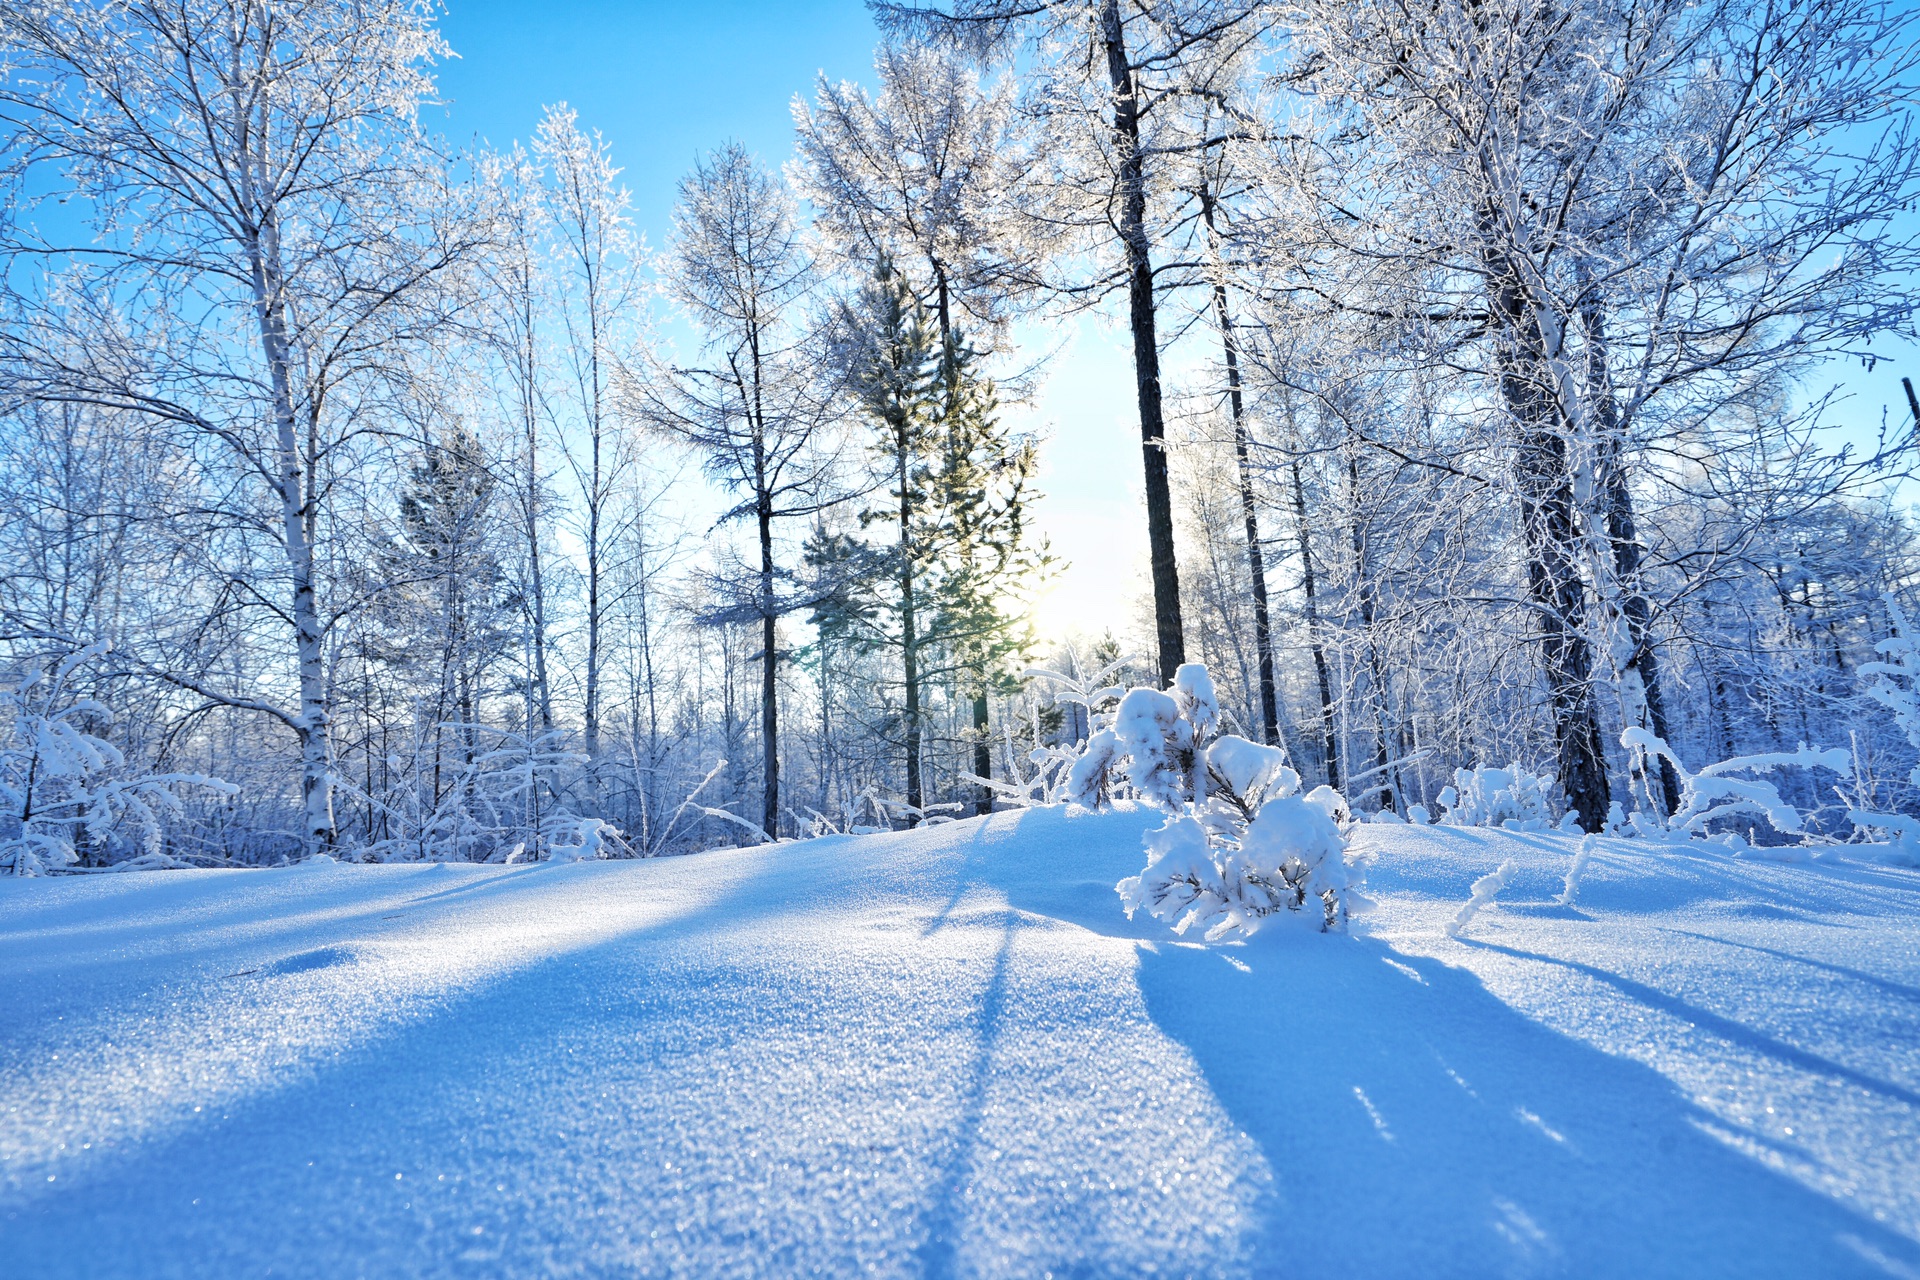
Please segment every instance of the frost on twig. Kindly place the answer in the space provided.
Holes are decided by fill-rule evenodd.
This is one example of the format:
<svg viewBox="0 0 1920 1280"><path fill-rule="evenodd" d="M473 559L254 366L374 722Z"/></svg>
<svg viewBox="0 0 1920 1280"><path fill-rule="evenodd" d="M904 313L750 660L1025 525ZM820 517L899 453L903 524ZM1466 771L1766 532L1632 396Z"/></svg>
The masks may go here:
<svg viewBox="0 0 1920 1280"><path fill-rule="evenodd" d="M1556 900L1559 905L1572 907L1575 903L1581 878L1587 867L1598 839L1591 833L1582 838L1565 875L1562 892Z"/></svg>
<svg viewBox="0 0 1920 1280"><path fill-rule="evenodd" d="M1704 767L1697 773L1689 772L1664 740L1642 728L1629 727L1621 734L1621 742L1626 748L1665 758L1682 781L1681 805L1669 821L1669 829L1690 835L1704 834L1710 822L1735 816L1762 817L1777 833L1791 835L1804 832L1804 816L1781 796L1776 786L1765 778L1736 776L1742 774L1765 774L1782 767L1820 768L1843 774L1851 767L1851 753L1842 747L1816 751L1802 744L1796 751L1740 756Z"/></svg>
<svg viewBox="0 0 1920 1280"><path fill-rule="evenodd" d="M1517 868L1515 862L1510 859L1504 861L1492 872L1475 880L1471 887L1471 896L1455 917L1446 927L1446 933L1457 938L1478 912L1493 902L1498 893L1508 887Z"/></svg>

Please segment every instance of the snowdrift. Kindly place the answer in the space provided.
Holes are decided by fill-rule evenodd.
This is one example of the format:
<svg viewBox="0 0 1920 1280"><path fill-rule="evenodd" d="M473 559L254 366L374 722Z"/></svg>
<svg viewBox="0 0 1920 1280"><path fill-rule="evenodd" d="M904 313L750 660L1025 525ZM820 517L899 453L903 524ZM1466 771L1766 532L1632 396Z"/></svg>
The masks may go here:
<svg viewBox="0 0 1920 1280"><path fill-rule="evenodd" d="M0 1272L10 1276L827 1274L1831 1276L1920 1274L1920 873L1846 863L1785 865L1615 841L1594 843L1573 906L1556 903L1577 841L1556 835L1369 825L1356 833L1376 907L1347 936L1278 931L1246 945L1197 946L1123 913L1113 885L1140 869L1147 813L1012 812L905 834L842 838L660 861L519 867L317 866L258 872L179 872L0 883ZM1507 884L1456 939L1445 933L1477 879L1510 861Z"/></svg>

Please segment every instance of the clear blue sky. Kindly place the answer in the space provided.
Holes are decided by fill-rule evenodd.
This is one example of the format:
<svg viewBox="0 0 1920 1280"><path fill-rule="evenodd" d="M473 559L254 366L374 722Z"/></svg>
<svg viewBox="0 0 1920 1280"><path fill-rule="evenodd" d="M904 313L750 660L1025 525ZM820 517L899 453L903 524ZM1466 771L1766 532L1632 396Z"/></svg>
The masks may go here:
<svg viewBox="0 0 1920 1280"><path fill-rule="evenodd" d="M579 110L583 124L600 129L612 143L635 197L638 221L657 245L671 207L674 184L701 152L735 138L773 164L785 159L791 148L790 99L809 89L820 70L836 78L870 80L876 29L860 0L788 0L784 3L737 0L529 3L513 0L449 0L441 27L459 57L438 75L442 92L450 101L446 131L457 140L477 134L499 144L529 135L544 106L564 100Z"/></svg>

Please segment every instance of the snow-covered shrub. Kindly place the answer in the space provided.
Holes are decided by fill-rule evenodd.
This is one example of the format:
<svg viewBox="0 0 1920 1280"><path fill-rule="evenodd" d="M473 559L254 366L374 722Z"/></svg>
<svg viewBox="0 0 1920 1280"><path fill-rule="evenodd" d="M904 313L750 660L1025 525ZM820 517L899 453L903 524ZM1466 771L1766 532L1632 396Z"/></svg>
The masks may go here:
<svg viewBox="0 0 1920 1280"><path fill-rule="evenodd" d="M611 823L599 818L577 818L569 816L566 820L553 822L549 828L547 847L548 862L564 863L612 858L629 858L635 855L621 831Z"/></svg>
<svg viewBox="0 0 1920 1280"><path fill-rule="evenodd" d="M392 835L345 853L348 860L372 862L417 861L521 862L543 860L554 846L572 847L580 844L581 817L560 800L568 778L587 758L565 747L562 732L530 735L450 721L423 730L473 744L467 757L459 760L435 783L428 783L423 771L409 770L401 756L390 757L389 766L401 783L380 795L369 795L342 777L335 784L380 813Z"/></svg>
<svg viewBox="0 0 1920 1280"><path fill-rule="evenodd" d="M1230 807L1249 819L1268 799L1293 795L1301 782L1296 772L1287 765L1285 754L1277 748L1258 744L1234 735L1223 735L1207 746L1205 757L1209 786L1209 798L1218 802L1218 807Z"/></svg>
<svg viewBox="0 0 1920 1280"><path fill-rule="evenodd" d="M1344 858L1345 844L1333 815L1320 804L1300 796L1284 796L1266 802L1231 842L1221 837L1219 826L1176 814L1146 836L1147 867L1115 886L1129 915L1141 909L1183 934L1197 925L1209 940L1254 933L1277 918L1293 919L1323 930L1339 928L1357 903L1358 876Z"/></svg>
<svg viewBox="0 0 1920 1280"><path fill-rule="evenodd" d="M1143 801L1159 808L1175 812L1192 797L1195 725L1181 715L1179 703L1169 694L1143 687L1130 690L1120 704L1112 731L1117 752L1124 757L1126 778Z"/></svg>
<svg viewBox="0 0 1920 1280"><path fill-rule="evenodd" d="M1804 815L1781 797L1776 786L1765 778L1735 776L1768 773L1780 767L1820 768L1844 774L1851 766L1851 753L1845 749L1812 750L1803 745L1793 753L1767 753L1738 757L1704 767L1697 773L1689 772L1664 740L1642 728L1630 727L1622 733L1621 745L1666 759L1682 782L1681 805L1667 823L1669 830L1690 835L1703 834L1714 820L1743 816L1763 818L1778 834L1795 835L1804 832ZM1636 814L1640 827L1647 827L1644 816Z"/></svg>
<svg viewBox="0 0 1920 1280"><path fill-rule="evenodd" d="M85 719L111 722L112 712L97 700L73 697L69 687L76 670L109 651L104 642L74 650L50 669L33 664L14 689L0 693L0 720L7 728L0 750L0 874L33 875L64 870L79 862L78 844L83 838L96 846L130 843L135 856L112 864L117 871L188 865L163 850L164 823L185 813L179 790L191 786L230 794L237 789L220 780L195 774L132 774L120 749L84 728Z"/></svg>
<svg viewBox="0 0 1920 1280"><path fill-rule="evenodd" d="M1146 835L1147 867L1115 886L1129 915L1141 909L1183 934L1198 926L1209 940L1249 935L1279 918L1303 921L1318 929L1336 929L1365 902L1357 893L1359 877L1346 861L1341 825L1348 817L1344 800L1329 787L1299 797L1300 780L1280 750L1219 732L1220 719L1215 689L1202 664L1181 666L1170 692L1136 688L1123 697L1112 728L1097 736L1074 770L1074 790L1080 802L1096 808L1113 790L1115 776L1124 776L1141 799L1168 813L1167 821Z"/></svg>
<svg viewBox="0 0 1920 1280"><path fill-rule="evenodd" d="M1118 738L1112 729L1102 729L1092 735L1079 756L1070 767L1066 781L1065 800L1095 810L1108 806L1114 798L1113 774L1115 764L1120 754Z"/></svg>
<svg viewBox="0 0 1920 1280"><path fill-rule="evenodd" d="M1496 827L1520 831L1542 831L1554 829L1549 795L1556 781L1552 774L1534 774L1516 762L1505 769L1482 767L1456 770L1454 785L1444 788L1436 799L1445 811L1441 822L1453 826Z"/></svg>

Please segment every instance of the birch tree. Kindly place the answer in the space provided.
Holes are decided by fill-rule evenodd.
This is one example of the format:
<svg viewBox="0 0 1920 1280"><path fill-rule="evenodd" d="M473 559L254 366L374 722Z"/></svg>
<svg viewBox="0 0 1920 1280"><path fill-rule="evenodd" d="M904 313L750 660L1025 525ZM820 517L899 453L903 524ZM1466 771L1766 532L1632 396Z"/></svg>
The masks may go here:
<svg viewBox="0 0 1920 1280"><path fill-rule="evenodd" d="M327 636L350 600L328 599L327 514L351 455L376 428L374 405L398 370L394 353L427 335L445 279L473 244L442 157L417 124L417 107L432 97L431 63L446 51L425 10L405 0L181 0L180 4L10 4L0 10L0 34L13 56L0 96L15 218L8 230L10 310L4 373L12 395L136 413L191 434L212 495L251 538L270 542L280 563L270 575L236 564L232 586L282 627L292 670L289 696L241 696L171 672L209 700L258 712L284 725L300 741L303 839L314 850L334 839ZM23 216L46 190L74 193L87 233L41 237Z"/></svg>

